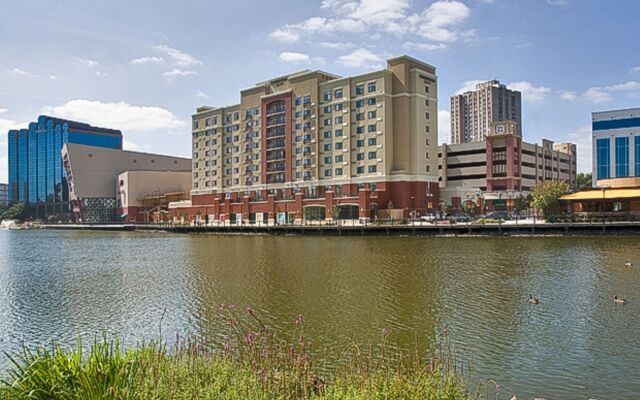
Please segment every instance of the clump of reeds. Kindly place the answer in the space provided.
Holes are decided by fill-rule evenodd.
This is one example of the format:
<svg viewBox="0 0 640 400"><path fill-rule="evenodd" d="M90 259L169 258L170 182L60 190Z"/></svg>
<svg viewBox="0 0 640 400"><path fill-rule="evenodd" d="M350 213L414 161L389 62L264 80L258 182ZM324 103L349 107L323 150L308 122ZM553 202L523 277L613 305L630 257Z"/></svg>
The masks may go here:
<svg viewBox="0 0 640 400"><path fill-rule="evenodd" d="M9 355L11 363L0 386L0 399L42 399L65 400L70 399L236 399L241 400L270 399L449 399L453 400L479 398L479 389L470 394L468 366L459 364L447 341L435 355L426 356L418 351L407 353L388 347L389 331L383 331L381 342L362 349L354 344L342 352L339 362L330 368L320 365L320 358L312 353L311 344L305 335L303 315L296 317L289 333L278 333L267 326L253 309L248 308L245 313L232 306L222 305L216 311L217 325L222 326L222 340L211 341L201 336L176 337L175 344L170 347L160 342L145 342L127 350L117 341L104 337L95 340L87 348L79 339L76 347L67 349L59 345L24 350L17 355ZM324 349L325 354L333 349Z"/></svg>

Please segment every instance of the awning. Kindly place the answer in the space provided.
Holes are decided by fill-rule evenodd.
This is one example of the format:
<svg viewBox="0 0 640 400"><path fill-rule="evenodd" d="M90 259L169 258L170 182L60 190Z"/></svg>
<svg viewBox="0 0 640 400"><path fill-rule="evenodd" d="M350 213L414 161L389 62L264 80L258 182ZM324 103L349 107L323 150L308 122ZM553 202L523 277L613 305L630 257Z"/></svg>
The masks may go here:
<svg viewBox="0 0 640 400"><path fill-rule="evenodd" d="M624 199L640 198L640 188L621 188L619 189L606 189L602 190L598 189L594 190L585 190L562 196L560 199L567 201L613 200Z"/></svg>

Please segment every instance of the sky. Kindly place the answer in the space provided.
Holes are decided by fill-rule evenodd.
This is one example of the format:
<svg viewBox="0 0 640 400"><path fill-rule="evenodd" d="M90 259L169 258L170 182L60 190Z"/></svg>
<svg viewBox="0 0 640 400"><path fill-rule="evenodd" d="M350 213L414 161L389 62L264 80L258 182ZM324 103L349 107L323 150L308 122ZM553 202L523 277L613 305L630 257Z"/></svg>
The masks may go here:
<svg viewBox="0 0 640 400"><path fill-rule="evenodd" d="M449 97L473 86L477 81L495 79L523 93L523 136L526 141L539 143L542 138L578 143L578 171L591 172L590 112L640 106L640 0L272 0L268 1L170 0L113 0L75 1L1 0L0 13L0 183L7 180L7 130L19 128L45 114L123 130L125 149L191 156L190 117L200 105L221 106L239 103L239 91L266 79L305 69L319 69L346 77L385 67L385 59L406 54L436 66L438 76L439 142L449 141Z"/></svg>

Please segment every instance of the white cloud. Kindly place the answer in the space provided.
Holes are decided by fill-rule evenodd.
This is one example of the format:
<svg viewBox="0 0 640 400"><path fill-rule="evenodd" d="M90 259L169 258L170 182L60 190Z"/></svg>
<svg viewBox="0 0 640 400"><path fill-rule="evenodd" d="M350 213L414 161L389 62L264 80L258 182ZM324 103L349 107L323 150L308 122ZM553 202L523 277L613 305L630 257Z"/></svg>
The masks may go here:
<svg viewBox="0 0 640 400"><path fill-rule="evenodd" d="M631 68L629 72L632 74L637 73L639 73L640 71L640 66L636 66L636 67Z"/></svg>
<svg viewBox="0 0 640 400"><path fill-rule="evenodd" d="M543 86L536 86L532 83L527 81L518 81L516 82L512 82L507 85L508 89L516 90L521 92L523 101L532 104L540 104L545 102L547 95L551 92L550 88Z"/></svg>
<svg viewBox="0 0 640 400"><path fill-rule="evenodd" d="M166 45L156 45L154 48L158 51L163 54L171 60L173 64L183 67L202 65L202 62L193 56L187 53L177 49L170 47Z"/></svg>
<svg viewBox="0 0 640 400"><path fill-rule="evenodd" d="M77 58L78 63L89 68L93 68L98 66L99 64L100 63L94 60L85 58L79 58L81 57Z"/></svg>
<svg viewBox="0 0 640 400"><path fill-rule="evenodd" d="M417 34L427 39L440 42L453 42L457 40L461 37L461 32L454 29L471 15L471 10L464 3L457 1L435 1L420 14L415 14L408 18L409 23L414 26Z"/></svg>
<svg viewBox="0 0 640 400"><path fill-rule="evenodd" d="M30 72L23 70L19 68L13 68L11 72L16 75L23 76L36 76Z"/></svg>
<svg viewBox="0 0 640 400"><path fill-rule="evenodd" d="M569 101L574 101L578 99L578 95L573 91L562 91L558 93L562 99Z"/></svg>
<svg viewBox="0 0 640 400"><path fill-rule="evenodd" d="M433 41L435 45L452 42L462 39L467 39L475 35L475 30L460 30L460 25L469 18L471 11L464 3L454 0L440 0L432 3L420 12L412 12L411 0L322 0L320 9L329 14L329 17L315 16L295 24L287 24L273 31L270 35L272 39L290 43L300 40L303 35L323 35L337 33L357 33L370 32L369 39L384 33L391 33L398 36L411 35L417 35L426 40Z"/></svg>
<svg viewBox="0 0 640 400"><path fill-rule="evenodd" d="M62 118L86 122L95 126L134 131L172 130L184 127L185 123L170 111L161 107L147 106L135 106L125 102L115 102L111 103L81 99L76 99L59 106L50 106L43 109L40 113Z"/></svg>
<svg viewBox="0 0 640 400"><path fill-rule="evenodd" d="M4 108L0 108L0 114L4 113L8 111L8 109ZM0 132L2 132L1 130Z"/></svg>
<svg viewBox="0 0 640 400"><path fill-rule="evenodd" d="M152 56L146 56L148 57L143 57L130 60L130 64L135 65L140 65L156 63L161 63L165 61L164 58L160 57Z"/></svg>
<svg viewBox="0 0 640 400"><path fill-rule="evenodd" d="M467 80L462 83L460 87L456 92L455 94L458 95L462 94L467 92L476 90L476 85L484 82L486 81L480 80Z"/></svg>
<svg viewBox="0 0 640 400"><path fill-rule="evenodd" d="M633 93L640 92L640 81L629 81L622 83L605 86L594 86L587 89L581 94L579 95L572 91L567 91L561 92L560 97L566 100L571 101L581 100L589 103L596 104L607 102L613 100L613 93L619 92L628 93Z"/></svg>
<svg viewBox="0 0 640 400"><path fill-rule="evenodd" d="M450 111L446 110L438 110L438 144L450 143L451 132L450 131L450 126L451 120Z"/></svg>
<svg viewBox="0 0 640 400"><path fill-rule="evenodd" d="M382 58L369 50L364 48L360 48L348 54L338 57L338 62L346 67L353 68L362 68L371 69L380 68L382 65Z"/></svg>
<svg viewBox="0 0 640 400"><path fill-rule="evenodd" d="M184 70L177 68L175 68L171 70L163 73L164 76L169 77L186 76L193 75L197 75L197 72L192 70Z"/></svg>
<svg viewBox="0 0 640 400"><path fill-rule="evenodd" d="M338 50L346 50L355 47L354 43L348 42L323 42L319 43L320 47L329 49Z"/></svg>
<svg viewBox="0 0 640 400"><path fill-rule="evenodd" d="M94 74L99 77L106 76L108 76L108 74L104 72L99 71L95 71Z"/></svg>
<svg viewBox="0 0 640 400"><path fill-rule="evenodd" d="M296 52L284 52L280 53L279 58L281 61L297 63L298 62L308 62L310 58L308 54Z"/></svg>
<svg viewBox="0 0 640 400"><path fill-rule="evenodd" d="M284 28L280 28L270 33L270 37L275 40L286 43L292 43L296 42L300 39L300 35L290 28L285 26Z"/></svg>
<svg viewBox="0 0 640 400"><path fill-rule="evenodd" d="M49 80L55 81L58 80L58 77L54 75L50 75L49 78Z"/></svg>
<svg viewBox="0 0 640 400"><path fill-rule="evenodd" d="M410 42L406 42L402 45L405 49L409 50L430 51L446 49L448 46L443 43L422 43Z"/></svg>
<svg viewBox="0 0 640 400"><path fill-rule="evenodd" d="M197 98L208 99L209 97L209 95L208 95L202 91L198 91L194 96Z"/></svg>
<svg viewBox="0 0 640 400"><path fill-rule="evenodd" d="M568 5L568 1L566 0L547 0L547 4L554 6Z"/></svg>

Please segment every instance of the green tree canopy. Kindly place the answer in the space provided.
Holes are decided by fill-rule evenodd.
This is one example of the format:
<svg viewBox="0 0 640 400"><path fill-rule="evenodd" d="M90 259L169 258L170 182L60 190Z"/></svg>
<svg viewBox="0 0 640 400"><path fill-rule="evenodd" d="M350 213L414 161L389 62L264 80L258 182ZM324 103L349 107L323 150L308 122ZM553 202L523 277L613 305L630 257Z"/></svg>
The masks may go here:
<svg viewBox="0 0 640 400"><path fill-rule="evenodd" d="M567 183L562 181L544 181L532 189L532 206L544 213L545 217L557 212L561 211L560 197L565 193L566 193L569 187Z"/></svg>
<svg viewBox="0 0 640 400"><path fill-rule="evenodd" d="M592 186L592 174L590 173L579 173L577 176L577 188L580 189L584 189L591 188Z"/></svg>
<svg viewBox="0 0 640 400"><path fill-rule="evenodd" d="M23 219L25 210L25 205L22 203L16 203L6 210L0 216L4 220L19 220Z"/></svg>

